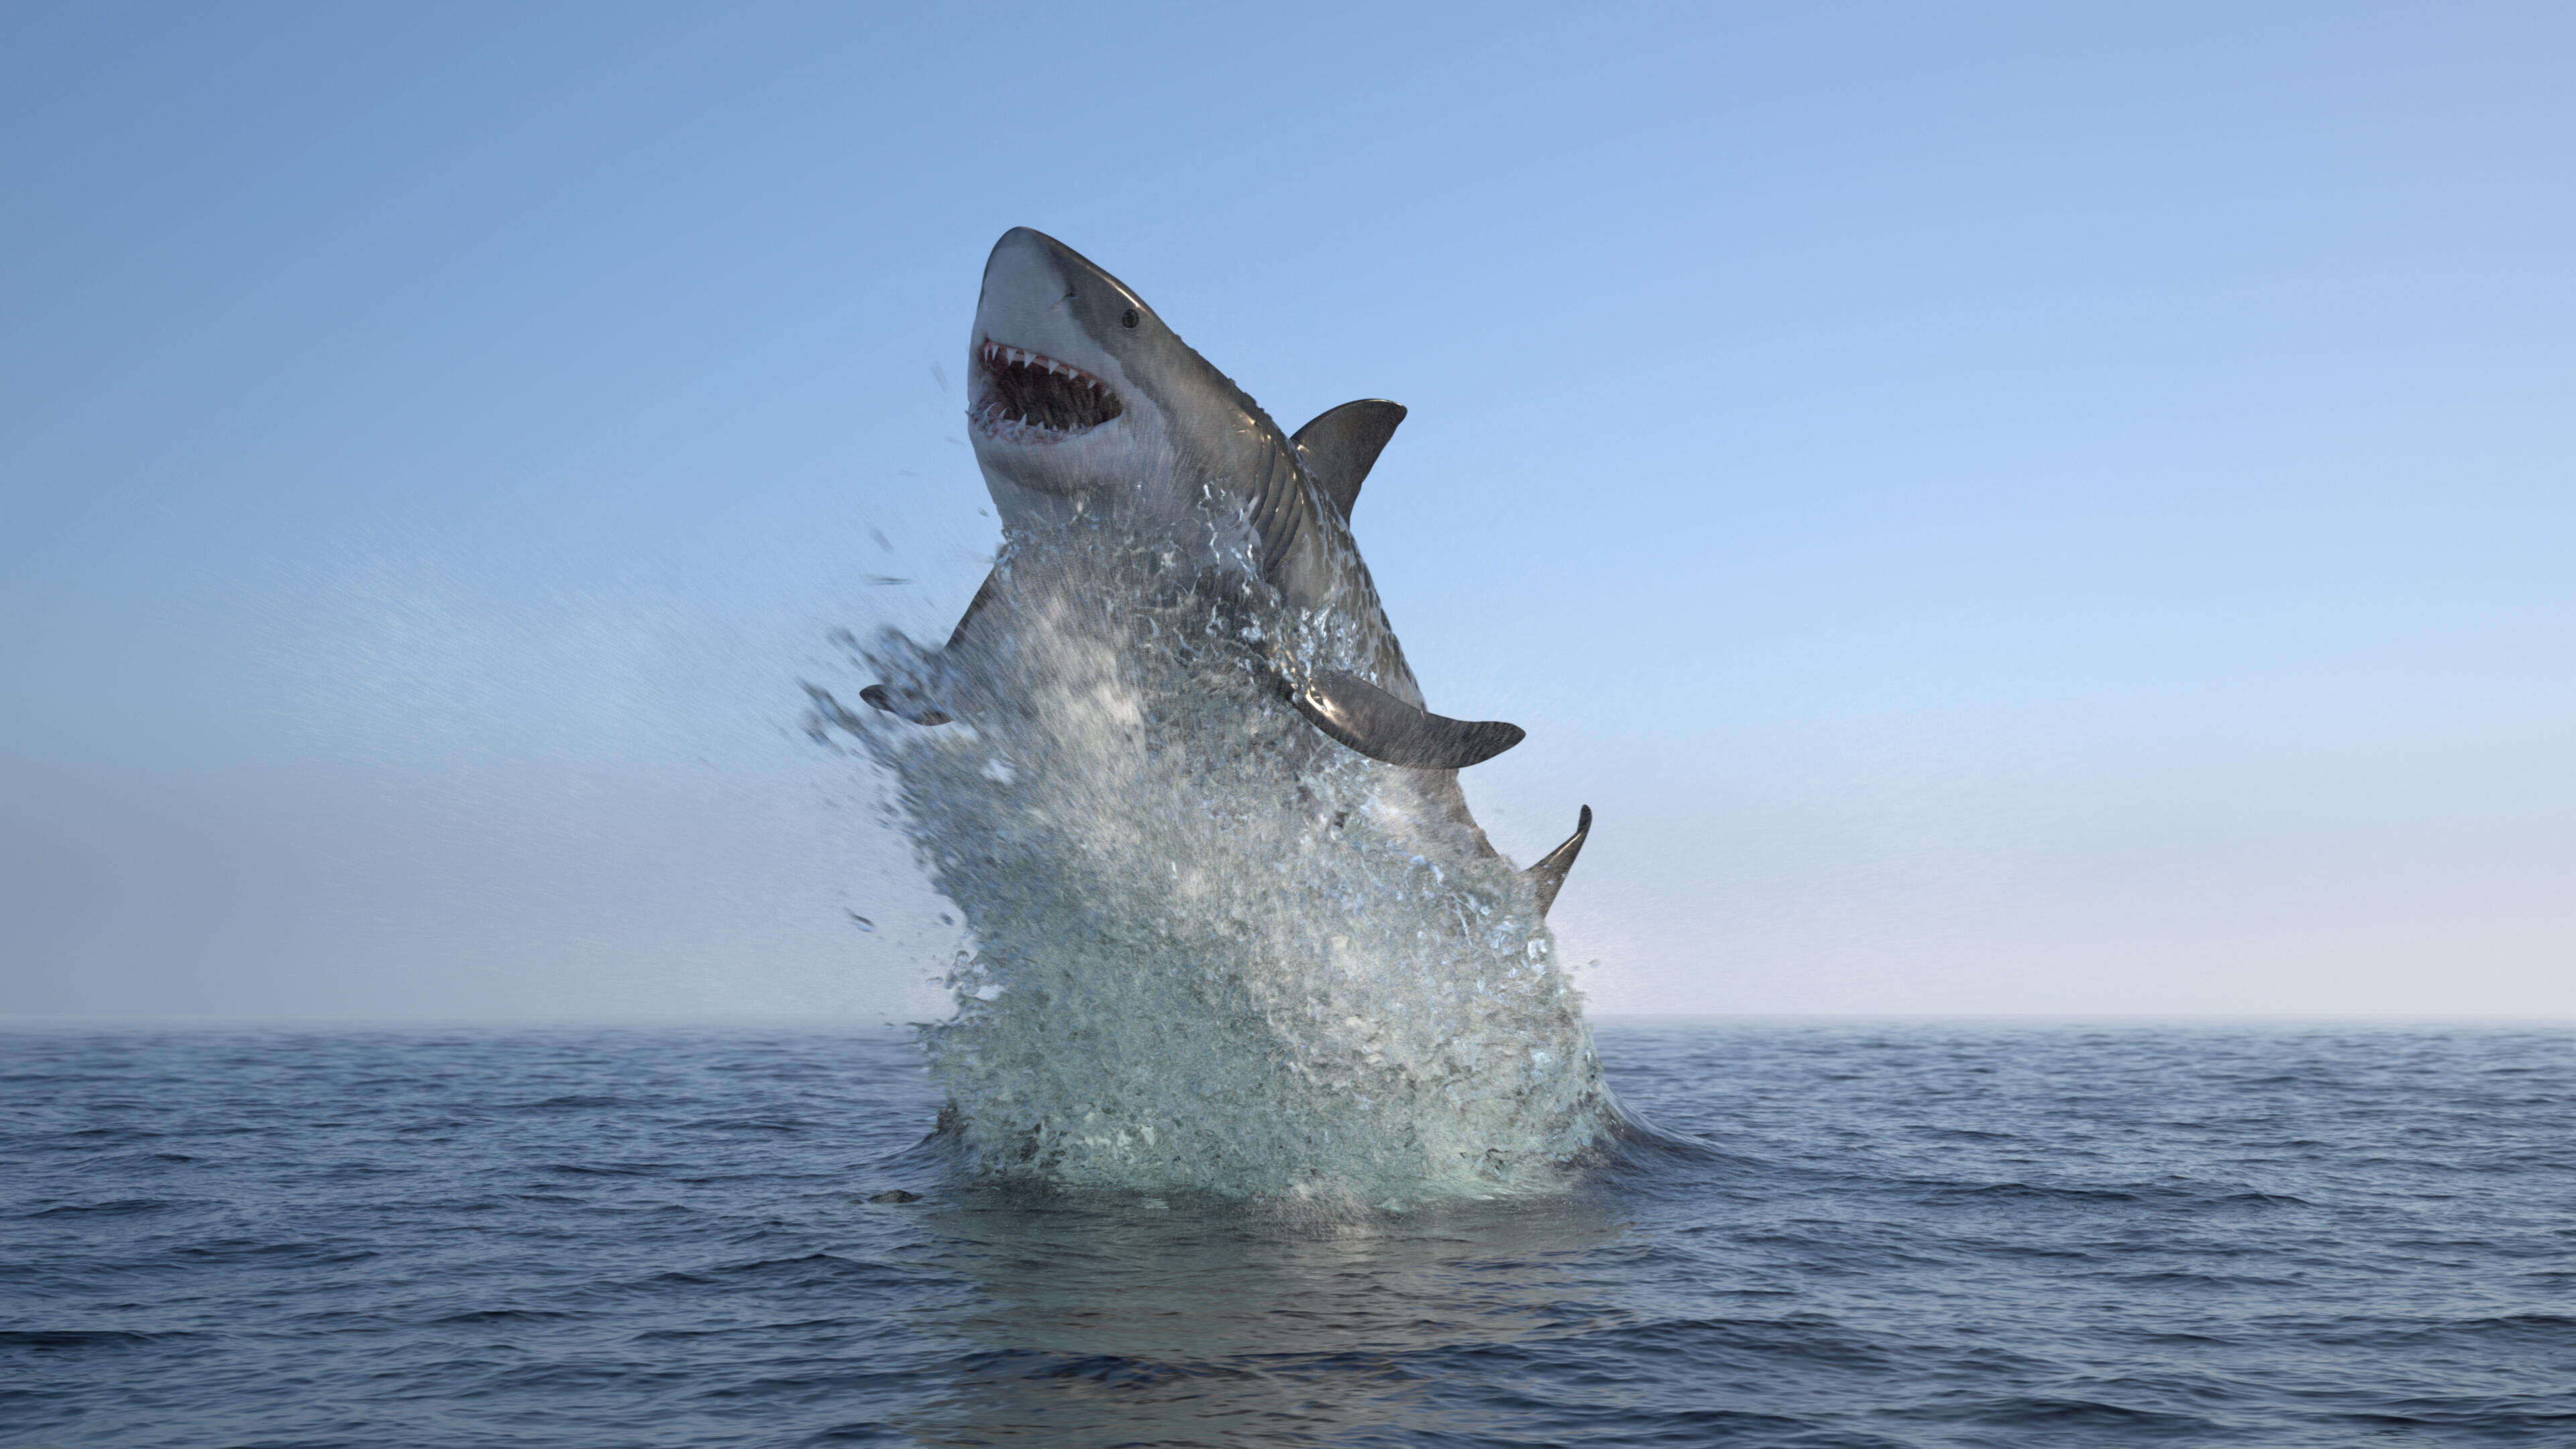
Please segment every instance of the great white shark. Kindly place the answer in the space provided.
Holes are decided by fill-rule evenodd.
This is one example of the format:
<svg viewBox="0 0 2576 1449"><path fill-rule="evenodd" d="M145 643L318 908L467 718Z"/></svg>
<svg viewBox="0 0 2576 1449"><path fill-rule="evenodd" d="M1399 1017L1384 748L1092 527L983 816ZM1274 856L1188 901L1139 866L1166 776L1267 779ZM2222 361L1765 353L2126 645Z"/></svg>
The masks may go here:
<svg viewBox="0 0 2576 1449"><path fill-rule="evenodd" d="M1477 855L1496 855L1469 811L1456 772L1519 744L1525 732L1508 722L1460 720L1429 712L1355 542L1349 519L1363 482L1407 410L1382 398L1343 403L1288 434L1245 392L1182 340L1133 289L1059 241L1029 228L1013 228L997 242L985 267L970 347L968 424L974 453L1006 532L1024 538L1111 510L1141 531L1204 532L1211 515L1243 528L1260 581L1274 591L1282 612L1262 634L1262 664L1280 694L1319 731L1344 747L1399 768L1425 823L1454 830ZM1526 871L1546 912L1588 836L1593 812L1585 805L1573 834ZM873 684L861 693L869 704L925 726L949 722L935 703ZM970 602L947 647L960 652L1001 588L998 570Z"/></svg>

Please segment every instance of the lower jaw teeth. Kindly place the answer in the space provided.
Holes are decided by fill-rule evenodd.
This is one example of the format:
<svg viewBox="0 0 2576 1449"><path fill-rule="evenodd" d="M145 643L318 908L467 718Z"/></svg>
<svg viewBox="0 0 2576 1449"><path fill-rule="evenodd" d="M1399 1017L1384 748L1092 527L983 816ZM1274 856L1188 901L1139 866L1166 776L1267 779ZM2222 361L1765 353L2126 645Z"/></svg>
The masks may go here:
<svg viewBox="0 0 2576 1449"><path fill-rule="evenodd" d="M989 425L995 427L1015 427L1051 433L1067 431L1027 413L1014 416L1006 413L995 412L988 415Z"/></svg>

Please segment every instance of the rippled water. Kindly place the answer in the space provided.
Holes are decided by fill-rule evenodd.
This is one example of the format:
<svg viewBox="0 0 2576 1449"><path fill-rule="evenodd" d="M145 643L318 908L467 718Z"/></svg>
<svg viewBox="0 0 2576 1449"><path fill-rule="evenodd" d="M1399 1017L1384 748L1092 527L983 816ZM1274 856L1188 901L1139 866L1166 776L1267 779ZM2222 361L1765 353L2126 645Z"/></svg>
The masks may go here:
<svg viewBox="0 0 2576 1449"><path fill-rule="evenodd" d="M0 1035L0 1440L113 1446L1039 1444L2411 1445L2576 1443L2576 1048L2565 1029L2220 1029L1610 1023L1597 1034L1609 1080L1630 1106L1691 1144L1634 1156L1561 1195L1304 1225L1244 1203L1141 1194L1039 1195L953 1185L951 1160L922 1143L939 1103L909 1043L820 1031L19 1031Z"/></svg>

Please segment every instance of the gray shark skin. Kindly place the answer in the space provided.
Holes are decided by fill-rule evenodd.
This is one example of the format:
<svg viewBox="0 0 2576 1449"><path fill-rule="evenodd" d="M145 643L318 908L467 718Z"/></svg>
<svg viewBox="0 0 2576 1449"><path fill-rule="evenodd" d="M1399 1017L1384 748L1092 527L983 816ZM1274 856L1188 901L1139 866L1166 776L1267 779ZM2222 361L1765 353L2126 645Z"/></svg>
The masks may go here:
<svg viewBox="0 0 2576 1449"><path fill-rule="evenodd" d="M1211 517L1238 526L1261 581L1275 591L1290 625L1266 633L1263 658L1281 695L1331 740L1407 771L1426 823L1452 829L1475 854L1496 854L1469 812L1455 772L1518 744L1524 732L1501 721L1463 721L1429 713L1355 542L1348 519L1362 482L1406 410L1386 400L1359 400L1328 411L1291 436L1252 399L1183 341L1134 290L1065 245L1029 228L1013 228L996 243L985 268L969 355L969 432L977 460L1006 532L1027 537L1108 508L1141 530L1206 535ZM1589 833L1589 807L1576 833L1530 871L1545 910ZM861 697L918 724L946 723L945 714L872 685ZM997 590L988 579L949 642L956 649Z"/></svg>

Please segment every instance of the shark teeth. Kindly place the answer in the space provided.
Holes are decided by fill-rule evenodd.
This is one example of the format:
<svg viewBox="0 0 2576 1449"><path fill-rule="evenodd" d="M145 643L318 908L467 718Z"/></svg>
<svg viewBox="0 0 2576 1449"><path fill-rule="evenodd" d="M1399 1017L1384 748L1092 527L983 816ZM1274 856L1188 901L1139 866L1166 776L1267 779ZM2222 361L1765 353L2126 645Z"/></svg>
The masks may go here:
<svg viewBox="0 0 2576 1449"><path fill-rule="evenodd" d="M1017 443L1053 443L1080 435L1119 416L1125 409L1115 390L1100 379L1080 369L1034 352L986 340L977 349L983 385L969 414L977 427L998 440Z"/></svg>

